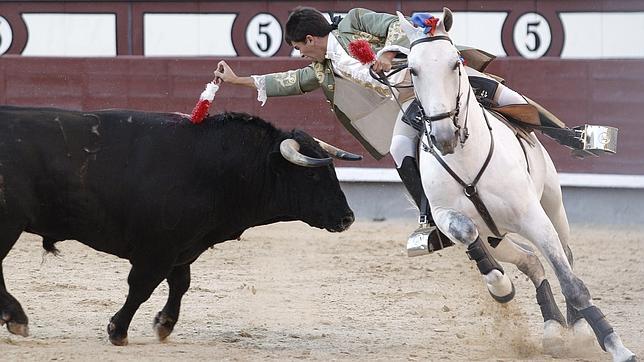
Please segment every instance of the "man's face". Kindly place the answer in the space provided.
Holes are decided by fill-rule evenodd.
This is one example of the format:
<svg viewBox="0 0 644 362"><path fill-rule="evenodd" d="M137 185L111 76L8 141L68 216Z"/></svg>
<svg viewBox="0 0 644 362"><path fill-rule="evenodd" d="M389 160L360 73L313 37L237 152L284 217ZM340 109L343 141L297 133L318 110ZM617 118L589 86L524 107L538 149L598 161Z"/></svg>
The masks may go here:
<svg viewBox="0 0 644 362"><path fill-rule="evenodd" d="M327 41L326 37L319 37L309 35L308 34L304 41L300 42L292 41L292 47L300 52L301 57L315 61L320 62L324 61L326 55Z"/></svg>

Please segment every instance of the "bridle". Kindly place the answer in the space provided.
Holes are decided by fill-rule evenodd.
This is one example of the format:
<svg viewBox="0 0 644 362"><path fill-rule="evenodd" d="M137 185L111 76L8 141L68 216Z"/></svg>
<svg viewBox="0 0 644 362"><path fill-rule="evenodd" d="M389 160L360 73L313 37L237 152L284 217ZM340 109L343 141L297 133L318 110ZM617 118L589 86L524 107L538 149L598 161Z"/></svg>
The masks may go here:
<svg viewBox="0 0 644 362"><path fill-rule="evenodd" d="M416 90L414 88L415 98L418 104L420 116L416 116L423 121L427 126L423 128L424 136L429 144L425 144L422 136L420 141L422 146L423 151L431 153L439 163L452 177L456 181L463 187L464 194L474 205L486 224L495 236L500 237L501 234L491 215L479 195L476 187L478 182L486 169L491 159L494 148L494 140L491 127L485 111L482 109L484 118L490 135L490 147L484 163L476 176L472 182L468 184L457 175L438 154L437 150L432 141L430 136L432 123L447 118L451 118L456 130L462 148L469 137L468 127L469 105L471 90L467 91L467 99L465 105L465 120L462 128L458 123L460 110L462 73L463 63L458 61L458 89L455 108L450 111L428 116L425 112L419 100ZM393 91L393 87L387 78L395 72L393 72L386 76L382 74L376 77L372 71L372 76L382 83L388 86L404 117L406 116L402 106L398 98ZM439 40L449 41L453 46L453 43L449 37L442 35L420 38L411 43L410 50L417 44ZM402 69L396 69L395 74L403 69L409 67L407 63Z"/></svg>
<svg viewBox="0 0 644 362"><path fill-rule="evenodd" d="M465 120L462 128L459 124L460 107L461 95L462 95L461 86L463 73L462 71L463 67L462 62L457 62L458 72L458 89L455 101L455 106L453 110L429 116L425 112L422 106L415 89L414 91L416 99L418 100L421 118L427 125L424 132L429 145L423 144L423 148L432 153L434 148L430 137L432 122L440 121L446 118L451 118L462 147L469 137L468 123L470 92L467 92L467 97L465 105ZM423 43L439 40L444 40L449 42L453 45L452 41L448 36L440 35L435 36L416 39L410 46L410 50L416 45Z"/></svg>
<svg viewBox="0 0 644 362"><path fill-rule="evenodd" d="M422 106L415 89L414 91L419 109L418 119L427 124L424 128L424 134L430 145L425 144L421 138L421 142L424 150L432 152L434 148L430 136L432 123L447 118L451 119L458 135L461 146L467 141L469 134L467 123L469 114L468 109L470 97L470 92L467 93L467 99L465 105L465 120L462 128L458 123L460 111L462 72L463 65L460 61L458 64L458 88L454 110L430 116L426 114ZM404 117L406 116L400 101L393 91L393 88L413 88L414 84L403 86L395 86L390 83L388 77L389 77L409 67L406 62L392 67L393 71L387 74L382 73L378 74L370 69L371 76L379 82L388 86ZM440 40L444 40L448 41L453 45L452 41L448 36L439 35L431 37L426 37L418 39L411 44L410 51L416 44ZM411 122L406 123L411 124Z"/></svg>

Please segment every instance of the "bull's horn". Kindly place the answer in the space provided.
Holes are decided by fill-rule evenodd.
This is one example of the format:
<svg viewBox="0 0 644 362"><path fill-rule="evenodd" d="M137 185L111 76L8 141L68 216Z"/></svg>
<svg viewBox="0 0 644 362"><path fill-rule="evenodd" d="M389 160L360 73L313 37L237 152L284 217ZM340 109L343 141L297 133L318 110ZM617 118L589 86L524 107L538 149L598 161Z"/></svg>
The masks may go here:
<svg viewBox="0 0 644 362"><path fill-rule="evenodd" d="M280 147L280 151L283 157L290 162L297 165L307 167L319 167L326 166L332 163L333 159L329 157L325 158L315 158L303 155L299 151L300 146L298 142L293 139L286 139L281 142Z"/></svg>
<svg viewBox="0 0 644 362"><path fill-rule="evenodd" d="M362 160L363 157L361 155L355 154L349 152L336 147L318 139L314 138L325 151L334 158L349 161L357 161Z"/></svg>

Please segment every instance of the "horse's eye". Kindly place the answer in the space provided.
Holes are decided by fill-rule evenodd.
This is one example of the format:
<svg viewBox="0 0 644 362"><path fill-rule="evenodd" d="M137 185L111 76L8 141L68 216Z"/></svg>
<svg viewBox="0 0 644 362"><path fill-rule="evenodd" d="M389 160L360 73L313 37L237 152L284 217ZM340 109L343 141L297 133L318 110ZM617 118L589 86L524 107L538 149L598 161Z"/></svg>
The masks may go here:
<svg viewBox="0 0 644 362"><path fill-rule="evenodd" d="M457 70L459 66L459 62L460 63L458 60L454 63L453 70Z"/></svg>
<svg viewBox="0 0 644 362"><path fill-rule="evenodd" d="M413 76L417 76L417 73L415 69L413 68L409 68L410 74Z"/></svg>

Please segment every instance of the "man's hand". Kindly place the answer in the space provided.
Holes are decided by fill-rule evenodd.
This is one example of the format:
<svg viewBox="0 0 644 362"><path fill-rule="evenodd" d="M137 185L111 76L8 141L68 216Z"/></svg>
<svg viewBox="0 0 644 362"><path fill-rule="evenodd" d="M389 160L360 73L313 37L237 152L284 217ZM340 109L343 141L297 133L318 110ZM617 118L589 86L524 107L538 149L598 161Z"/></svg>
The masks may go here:
<svg viewBox="0 0 644 362"><path fill-rule="evenodd" d="M389 51L391 52L385 52L381 54L371 67L377 73L390 71L392 66L392 60L396 57L397 52Z"/></svg>
<svg viewBox="0 0 644 362"><path fill-rule="evenodd" d="M216 84L220 84L222 82L229 82L234 84L238 77L233 71L228 64L224 61L220 61L217 66L217 69L213 72L215 77L214 80Z"/></svg>
<svg viewBox="0 0 644 362"><path fill-rule="evenodd" d="M255 88L254 80L250 77L238 77L225 61L220 61L217 65L217 69L213 72L214 74L214 82L219 85L223 82L240 85L252 88Z"/></svg>

